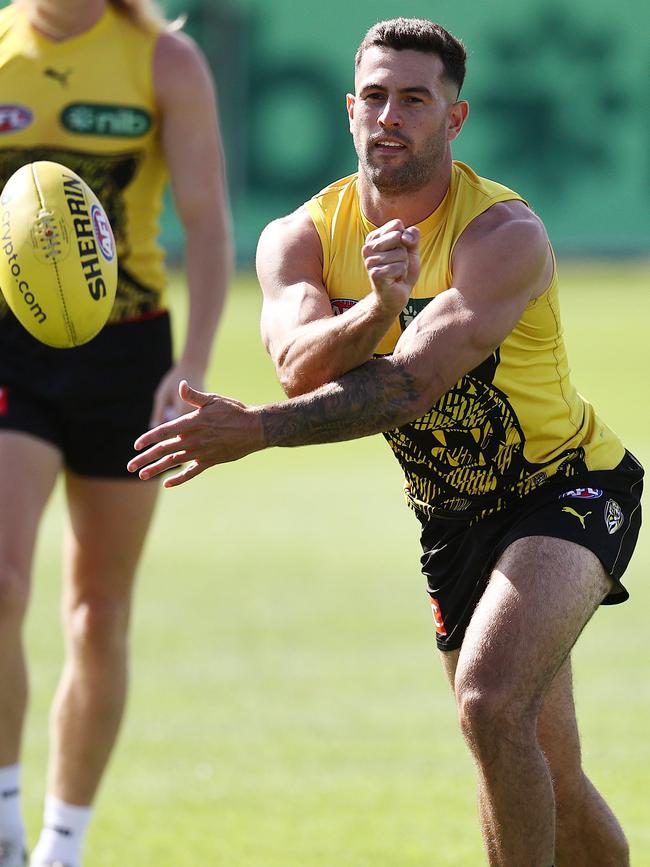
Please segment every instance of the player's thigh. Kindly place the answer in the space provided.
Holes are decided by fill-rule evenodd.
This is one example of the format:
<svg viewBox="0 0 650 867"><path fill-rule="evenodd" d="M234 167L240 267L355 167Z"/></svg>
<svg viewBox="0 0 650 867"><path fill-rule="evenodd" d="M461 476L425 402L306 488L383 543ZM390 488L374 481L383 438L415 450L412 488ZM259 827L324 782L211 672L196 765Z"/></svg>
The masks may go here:
<svg viewBox="0 0 650 867"><path fill-rule="evenodd" d="M107 598L128 596L154 511L159 485L134 479L85 477L68 471L66 477L66 490L68 502L68 519L65 538L65 575L68 593L75 597L96 593Z"/></svg>
<svg viewBox="0 0 650 867"><path fill-rule="evenodd" d="M37 531L45 506L54 486L61 464L61 454L54 445L33 435L11 430L0 430L0 565L3 571L12 570L28 581Z"/></svg>
<svg viewBox="0 0 650 867"><path fill-rule="evenodd" d="M463 641L456 673L456 690L461 682L479 684L511 702L521 701L525 706L541 699L586 624L610 588L611 580L596 556L586 548L566 540L542 536L520 538L511 544L500 557L472 617Z"/></svg>

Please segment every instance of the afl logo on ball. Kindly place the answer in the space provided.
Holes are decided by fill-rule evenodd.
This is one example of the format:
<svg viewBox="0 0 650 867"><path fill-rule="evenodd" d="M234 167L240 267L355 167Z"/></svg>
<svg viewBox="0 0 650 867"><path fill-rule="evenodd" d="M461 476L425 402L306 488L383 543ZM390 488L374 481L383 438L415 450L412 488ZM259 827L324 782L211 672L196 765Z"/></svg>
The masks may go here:
<svg viewBox="0 0 650 867"><path fill-rule="evenodd" d="M91 216L94 234L100 250L104 257L108 261L112 261L115 255L115 249L113 235L107 218L101 207L95 204L91 207Z"/></svg>
<svg viewBox="0 0 650 867"><path fill-rule="evenodd" d="M604 516L608 532L611 535L617 532L622 526L624 522L624 516L621 507L616 501L610 499L606 502Z"/></svg>

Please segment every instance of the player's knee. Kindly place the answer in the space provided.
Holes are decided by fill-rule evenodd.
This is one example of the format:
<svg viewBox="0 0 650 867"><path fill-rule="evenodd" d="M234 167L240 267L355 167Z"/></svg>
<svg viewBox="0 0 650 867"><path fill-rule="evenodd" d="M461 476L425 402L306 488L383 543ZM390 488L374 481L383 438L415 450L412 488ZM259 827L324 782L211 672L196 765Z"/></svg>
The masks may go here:
<svg viewBox="0 0 650 867"><path fill-rule="evenodd" d="M126 644L128 621L128 607L121 601L117 601L98 594L83 599L71 608L66 619L67 631L73 648L77 651L96 654L100 656L123 651Z"/></svg>
<svg viewBox="0 0 650 867"><path fill-rule="evenodd" d="M464 736L474 752L481 754L493 754L495 750L512 745L535 741L536 723L536 714L534 707L514 700L507 690L501 689L497 685L483 686L472 684L465 685L461 684L457 686L457 704L460 726Z"/></svg>
<svg viewBox="0 0 650 867"><path fill-rule="evenodd" d="M29 597L29 576L10 561L1 558L0 563L0 618L5 621L18 619L22 620L26 610Z"/></svg>

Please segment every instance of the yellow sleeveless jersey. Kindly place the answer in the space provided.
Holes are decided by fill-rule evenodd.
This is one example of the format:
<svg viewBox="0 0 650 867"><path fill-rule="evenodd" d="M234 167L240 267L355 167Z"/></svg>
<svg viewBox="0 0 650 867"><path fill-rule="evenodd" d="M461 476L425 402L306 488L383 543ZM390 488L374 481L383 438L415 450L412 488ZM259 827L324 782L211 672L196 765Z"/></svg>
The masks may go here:
<svg viewBox="0 0 650 867"><path fill-rule="evenodd" d="M553 477L571 477L587 470L614 468L622 458L625 450L615 434L600 421L590 404L579 395L571 383L559 312L557 275L555 270L549 287L542 296L530 302L517 326L491 356L461 379L422 418L385 434L405 473L407 502L425 514L472 519L501 509ZM463 163L453 162L450 188L438 209L420 224L421 271L408 303L375 350L377 354L391 354L403 330L435 296L453 286L451 260L454 244L471 221L497 202L523 199L511 189L479 177ZM319 234L323 250L323 278L335 313L342 314L371 290L360 250L367 234L375 228L361 212L355 174L328 187L305 204Z"/></svg>
<svg viewBox="0 0 650 867"><path fill-rule="evenodd" d="M109 321L115 322L152 315L163 308L165 280L162 249L157 244L162 198L167 176L159 139L159 123L155 104L152 75L153 53L158 34L140 30L108 5L105 14L92 29L64 42L54 42L39 34L30 25L20 4L0 9L0 188L22 164L44 159L62 163L82 176L101 200L109 216L116 239L119 268L117 298ZM1 315L7 311L3 300Z"/></svg>

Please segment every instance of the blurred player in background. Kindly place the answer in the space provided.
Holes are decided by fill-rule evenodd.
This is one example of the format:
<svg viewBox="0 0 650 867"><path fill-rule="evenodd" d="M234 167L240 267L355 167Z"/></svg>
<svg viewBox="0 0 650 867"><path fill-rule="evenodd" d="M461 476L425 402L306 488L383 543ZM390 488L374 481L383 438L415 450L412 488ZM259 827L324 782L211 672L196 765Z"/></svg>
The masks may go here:
<svg viewBox="0 0 650 867"><path fill-rule="evenodd" d="M461 728L477 765L481 827L490 864L505 867L623 867L629 863L627 840L614 814L583 772L572 692L570 651L599 604L623 602L629 595L620 580L634 548L640 524L641 466L572 387L559 317L557 268L543 224L518 194L452 161L450 144L464 125L469 105L458 96L465 76L465 47L441 26L415 18L378 23L368 32L356 55L355 94L348 96L349 121L359 160L359 173L332 184L296 212L267 226L258 248L258 272L264 295L262 331L289 401L255 408L182 385L180 392L194 411L141 437L136 446L149 449L129 464L146 479L185 463L165 484L178 485L211 466L263 448L338 441L383 432L405 471L407 500L421 522L422 557L443 664L455 692Z"/></svg>
<svg viewBox="0 0 650 867"><path fill-rule="evenodd" d="M20 807L20 748L28 685L20 633L28 600L33 550L41 516L59 473L64 474L68 511L65 539L63 618L67 657L51 715L51 749L43 829L30 864L78 867L92 803L118 733L127 690L127 636L134 575L153 512L158 485L140 485L124 471L134 437L151 420L156 424L179 413L178 383L181 378L203 380L232 265L222 154L213 86L207 64L194 43L167 22L151 0L19 0L0 12L0 187L20 165L45 158L62 163L79 173L99 196L113 225L119 258L118 294L108 326L90 344L70 350L53 350L34 341L3 306L0 335L0 866L22 866L26 847ZM189 313L187 332L177 363L172 363L169 316L166 309L163 255L156 241L163 191L168 175L185 233Z"/></svg>

